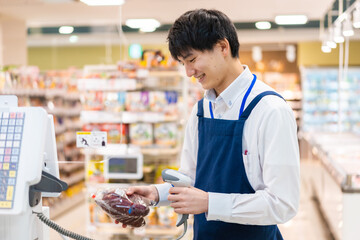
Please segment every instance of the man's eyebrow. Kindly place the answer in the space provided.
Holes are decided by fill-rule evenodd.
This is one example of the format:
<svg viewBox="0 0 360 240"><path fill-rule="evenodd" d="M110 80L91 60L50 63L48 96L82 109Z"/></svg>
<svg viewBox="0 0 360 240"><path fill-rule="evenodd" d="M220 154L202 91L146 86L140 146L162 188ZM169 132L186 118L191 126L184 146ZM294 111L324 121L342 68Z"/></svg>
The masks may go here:
<svg viewBox="0 0 360 240"><path fill-rule="evenodd" d="M184 56L183 57L184 60L187 60L185 59L192 55L194 54L190 52L188 53Z"/></svg>

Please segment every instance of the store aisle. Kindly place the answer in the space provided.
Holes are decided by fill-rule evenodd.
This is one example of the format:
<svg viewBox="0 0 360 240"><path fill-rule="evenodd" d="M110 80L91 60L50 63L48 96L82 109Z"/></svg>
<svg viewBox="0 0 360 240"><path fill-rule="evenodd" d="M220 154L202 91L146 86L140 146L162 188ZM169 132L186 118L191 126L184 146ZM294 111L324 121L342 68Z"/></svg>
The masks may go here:
<svg viewBox="0 0 360 240"><path fill-rule="evenodd" d="M299 212L295 218L285 224L279 226L285 240L333 240L323 221L316 206L316 202L311 198L311 188L308 181L311 168L311 163L302 160L301 165L301 198ZM76 232L80 234L86 234L86 211L85 204L81 204L71 211L53 220L58 224L65 228ZM50 230L50 240L63 240L55 231ZM105 238L100 240L106 240L106 236Z"/></svg>

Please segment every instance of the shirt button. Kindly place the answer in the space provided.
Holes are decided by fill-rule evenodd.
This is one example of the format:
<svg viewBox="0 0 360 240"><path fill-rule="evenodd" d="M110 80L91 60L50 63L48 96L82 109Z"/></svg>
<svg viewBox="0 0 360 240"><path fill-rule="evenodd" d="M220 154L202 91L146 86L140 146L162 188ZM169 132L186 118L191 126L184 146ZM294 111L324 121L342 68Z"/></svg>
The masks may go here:
<svg viewBox="0 0 360 240"><path fill-rule="evenodd" d="M230 107L232 104L231 99L229 102Z"/></svg>
<svg viewBox="0 0 360 240"><path fill-rule="evenodd" d="M221 118L222 117L221 113L219 116L218 114L218 118Z"/></svg>

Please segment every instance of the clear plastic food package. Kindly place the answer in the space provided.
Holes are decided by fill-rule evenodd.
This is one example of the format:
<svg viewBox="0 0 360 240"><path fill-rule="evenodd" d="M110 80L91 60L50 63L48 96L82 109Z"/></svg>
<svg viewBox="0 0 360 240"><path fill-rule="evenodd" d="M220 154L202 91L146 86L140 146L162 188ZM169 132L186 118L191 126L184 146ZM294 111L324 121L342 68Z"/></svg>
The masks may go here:
<svg viewBox="0 0 360 240"><path fill-rule="evenodd" d="M128 226L136 228L143 227L146 223L144 217L148 215L150 210L149 206L153 205L151 200L148 199L136 194L133 194L129 196L126 193L126 189L122 188L117 188L115 189L103 189L98 191L93 197L97 205L101 207L111 218L115 219L116 223L121 223Z"/></svg>

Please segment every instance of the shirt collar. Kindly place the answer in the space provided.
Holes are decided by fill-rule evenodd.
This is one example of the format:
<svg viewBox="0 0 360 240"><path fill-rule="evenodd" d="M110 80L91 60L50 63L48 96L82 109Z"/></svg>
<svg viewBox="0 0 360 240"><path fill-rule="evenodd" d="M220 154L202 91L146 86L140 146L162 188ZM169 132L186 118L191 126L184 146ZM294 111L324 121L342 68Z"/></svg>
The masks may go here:
<svg viewBox="0 0 360 240"><path fill-rule="evenodd" d="M210 89L206 91L205 92L205 98L212 102L216 102L222 99L223 99L228 108L231 108L237 98L245 92L253 79L253 76L247 65L243 65L244 69L244 71L226 88L216 99L216 95L214 89Z"/></svg>

